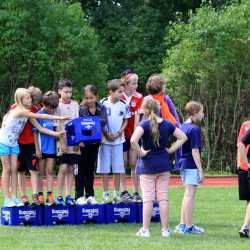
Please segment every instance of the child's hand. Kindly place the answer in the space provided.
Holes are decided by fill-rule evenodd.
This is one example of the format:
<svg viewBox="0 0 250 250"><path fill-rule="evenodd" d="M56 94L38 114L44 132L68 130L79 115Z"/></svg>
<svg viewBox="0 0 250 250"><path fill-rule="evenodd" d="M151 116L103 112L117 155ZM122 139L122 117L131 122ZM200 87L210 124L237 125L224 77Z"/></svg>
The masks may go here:
<svg viewBox="0 0 250 250"><path fill-rule="evenodd" d="M35 154L36 156L36 158L41 159L42 158L42 154L40 150L37 149Z"/></svg>
<svg viewBox="0 0 250 250"><path fill-rule="evenodd" d="M151 150L144 150L142 147L139 154L139 158L140 156L141 158L146 156Z"/></svg>
<svg viewBox="0 0 250 250"><path fill-rule="evenodd" d="M74 152L78 152L79 150L79 146L74 146L73 149Z"/></svg>
<svg viewBox="0 0 250 250"><path fill-rule="evenodd" d="M203 170L198 170L199 178L199 183L202 183L204 179L204 175Z"/></svg>
<svg viewBox="0 0 250 250"><path fill-rule="evenodd" d="M62 145L61 146L62 153L67 153L68 152L68 148L67 145L64 144Z"/></svg>
<svg viewBox="0 0 250 250"><path fill-rule="evenodd" d="M109 141L114 141L114 138L112 133L107 132L105 135L106 139Z"/></svg>
<svg viewBox="0 0 250 250"><path fill-rule="evenodd" d="M86 145L82 142L80 142L79 145L79 147L84 148L85 146Z"/></svg>
<svg viewBox="0 0 250 250"><path fill-rule="evenodd" d="M64 130L60 130L62 131L56 131L55 134L56 132L56 137L60 137L65 135L66 133L66 131Z"/></svg>

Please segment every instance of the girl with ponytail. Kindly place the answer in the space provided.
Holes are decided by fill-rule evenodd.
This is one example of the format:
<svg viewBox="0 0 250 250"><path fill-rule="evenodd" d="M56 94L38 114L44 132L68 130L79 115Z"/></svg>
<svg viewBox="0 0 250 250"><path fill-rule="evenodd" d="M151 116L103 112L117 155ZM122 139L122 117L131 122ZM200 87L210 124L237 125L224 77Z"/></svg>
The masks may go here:
<svg viewBox="0 0 250 250"><path fill-rule="evenodd" d="M153 203L156 199L159 204L162 229L162 236L166 237L170 236L170 231L168 225L168 187L171 165L169 155L179 149L187 139L186 135L179 129L170 122L160 117L160 107L158 102L152 98L147 98L143 103L142 107L144 114L145 120L139 123L131 138L131 145L139 157L136 168L136 172L139 176L142 193L143 207L143 227L137 232L137 236L146 237L150 236L149 229L151 218ZM167 147L170 136L174 136L177 140L168 149ZM141 138L142 146L141 148L138 143Z"/></svg>

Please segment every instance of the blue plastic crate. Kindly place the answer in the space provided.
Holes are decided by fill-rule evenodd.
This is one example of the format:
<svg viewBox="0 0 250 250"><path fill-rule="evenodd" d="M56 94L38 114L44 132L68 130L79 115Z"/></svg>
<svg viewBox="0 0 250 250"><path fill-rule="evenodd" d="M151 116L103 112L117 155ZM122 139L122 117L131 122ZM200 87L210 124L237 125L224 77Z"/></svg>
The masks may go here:
<svg viewBox="0 0 250 250"><path fill-rule="evenodd" d="M76 224L85 224L91 222L97 223L98 224L102 224L106 222L105 209L105 205L103 204L89 205L85 204L87 205L77 205L76 208Z"/></svg>
<svg viewBox="0 0 250 250"><path fill-rule="evenodd" d="M52 225L71 224L69 225L75 224L75 206L65 206L61 205L55 206L46 206L48 205L44 206L44 224L47 225Z"/></svg>
<svg viewBox="0 0 250 250"><path fill-rule="evenodd" d="M156 203L153 203L153 207L151 221L154 222L159 222L160 220L160 212L158 203L154 202ZM142 223L142 219L143 207L143 203L137 203L137 223Z"/></svg>
<svg viewBox="0 0 250 250"><path fill-rule="evenodd" d="M72 120L66 124L66 133L67 143L69 146L73 146L77 145L81 142L84 142L85 144L100 143L101 143L102 139L102 132L100 118L96 116L91 116L87 117L80 117Z"/></svg>
<svg viewBox="0 0 250 250"><path fill-rule="evenodd" d="M26 206L22 207L15 207L9 208L5 207L1 208L1 224L3 225L16 226L27 225L40 226L43 224L42 217L42 207L38 206Z"/></svg>
<svg viewBox="0 0 250 250"><path fill-rule="evenodd" d="M136 205L133 203L123 204L125 203L120 203L118 204L106 204L106 223L110 224L120 222L135 223L136 221Z"/></svg>

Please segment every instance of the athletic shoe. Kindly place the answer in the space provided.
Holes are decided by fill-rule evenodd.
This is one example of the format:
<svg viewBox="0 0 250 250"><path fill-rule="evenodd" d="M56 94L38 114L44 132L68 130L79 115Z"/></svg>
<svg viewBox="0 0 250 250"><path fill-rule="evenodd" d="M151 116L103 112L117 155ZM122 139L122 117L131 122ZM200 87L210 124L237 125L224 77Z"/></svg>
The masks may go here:
<svg viewBox="0 0 250 250"><path fill-rule="evenodd" d="M240 237L243 238L249 238L249 227L247 226L242 226L239 232Z"/></svg>
<svg viewBox="0 0 250 250"><path fill-rule="evenodd" d="M5 199L4 202L3 207L15 207L16 206L15 202L11 199Z"/></svg>
<svg viewBox="0 0 250 250"><path fill-rule="evenodd" d="M89 204L93 205L97 204L97 202L94 196L90 196L86 199L86 203Z"/></svg>
<svg viewBox="0 0 250 250"><path fill-rule="evenodd" d="M20 200L16 198L13 199L13 200L15 204L16 207L19 207L24 206L24 203Z"/></svg>
<svg viewBox="0 0 250 250"><path fill-rule="evenodd" d="M123 203L129 203L133 202L133 198L129 193L128 191L123 191L122 193L121 191L120 198L120 202Z"/></svg>
<svg viewBox="0 0 250 250"><path fill-rule="evenodd" d="M103 197L103 203L106 204L111 204L112 202L112 201L109 196L109 194L105 194Z"/></svg>
<svg viewBox="0 0 250 250"><path fill-rule="evenodd" d="M190 227L186 227L185 233L198 234L199 234L199 235L204 233L204 229L199 227L195 225L193 225L189 228Z"/></svg>
<svg viewBox="0 0 250 250"><path fill-rule="evenodd" d="M67 195L69 196L66 196L65 201L65 205L71 206L75 205L75 201L73 197L71 195Z"/></svg>
<svg viewBox="0 0 250 250"><path fill-rule="evenodd" d="M57 198L56 196L55 203L57 205L64 205L64 200L62 196L58 196Z"/></svg>
<svg viewBox="0 0 250 250"><path fill-rule="evenodd" d="M52 206L55 205L55 201L54 196L52 192L51 192L47 194L46 205Z"/></svg>
<svg viewBox="0 0 250 250"><path fill-rule="evenodd" d="M186 230L186 225L184 224L180 224L175 227L175 231L173 232L180 234L185 234Z"/></svg>
<svg viewBox="0 0 250 250"><path fill-rule="evenodd" d="M40 205L38 198L38 195L37 194L33 194L32 197L32 201L31 205L33 206L37 206Z"/></svg>
<svg viewBox="0 0 250 250"><path fill-rule="evenodd" d="M134 203L141 203L142 202L142 198L140 196L138 192L134 192L134 193L132 197Z"/></svg>
<svg viewBox="0 0 250 250"><path fill-rule="evenodd" d="M113 203L117 204L123 202L119 193L115 193L114 195L113 193Z"/></svg>
<svg viewBox="0 0 250 250"><path fill-rule="evenodd" d="M25 206L29 205L29 203L30 205L29 200L27 195L23 195L22 197L21 195L21 201L24 205Z"/></svg>
<svg viewBox="0 0 250 250"><path fill-rule="evenodd" d="M144 237L148 237L146 238L150 237L150 234L149 230L145 230L142 228L140 228L138 232L137 231L136 236Z"/></svg>
<svg viewBox="0 0 250 250"><path fill-rule="evenodd" d="M38 199L39 205L44 205L45 204L45 200L44 195L40 194L38 194Z"/></svg>
<svg viewBox="0 0 250 250"><path fill-rule="evenodd" d="M77 205L85 205L86 204L86 200L85 197L81 197L77 199L76 202Z"/></svg>
<svg viewBox="0 0 250 250"><path fill-rule="evenodd" d="M170 229L162 229L162 237L170 237L171 233Z"/></svg>

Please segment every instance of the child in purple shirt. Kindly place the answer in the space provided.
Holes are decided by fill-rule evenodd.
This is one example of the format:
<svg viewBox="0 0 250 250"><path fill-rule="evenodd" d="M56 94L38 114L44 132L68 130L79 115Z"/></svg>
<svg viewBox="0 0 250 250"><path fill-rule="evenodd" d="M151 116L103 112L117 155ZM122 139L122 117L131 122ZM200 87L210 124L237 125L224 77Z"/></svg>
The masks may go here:
<svg viewBox="0 0 250 250"><path fill-rule="evenodd" d="M181 128L183 132L187 135L188 139L183 145L181 149L181 155L179 163L180 163L181 169L180 173L183 184L185 187L185 191L182 203L181 215L180 224L176 228L176 233L185 234L195 233L196 234L203 234L204 230L197 226L192 224L192 218L194 207L195 199L195 195L198 185L202 182L204 178L200 153L202 147L201 138L201 129L194 123L202 120L204 116L202 103L191 101L186 104L185 109L188 115L188 119L182 124Z"/></svg>

